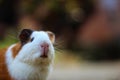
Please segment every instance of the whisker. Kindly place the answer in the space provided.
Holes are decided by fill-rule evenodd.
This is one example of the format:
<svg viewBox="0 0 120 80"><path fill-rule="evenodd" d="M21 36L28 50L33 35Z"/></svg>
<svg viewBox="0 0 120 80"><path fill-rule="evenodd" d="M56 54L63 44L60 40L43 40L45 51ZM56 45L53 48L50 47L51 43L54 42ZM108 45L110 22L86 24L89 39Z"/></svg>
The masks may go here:
<svg viewBox="0 0 120 80"><path fill-rule="evenodd" d="M8 31L6 36L10 38L11 39L17 40L17 37L14 37L16 36L10 33Z"/></svg>
<svg viewBox="0 0 120 80"><path fill-rule="evenodd" d="M57 39L54 45L55 47L56 52L59 53L63 53L64 45L65 41L60 39Z"/></svg>

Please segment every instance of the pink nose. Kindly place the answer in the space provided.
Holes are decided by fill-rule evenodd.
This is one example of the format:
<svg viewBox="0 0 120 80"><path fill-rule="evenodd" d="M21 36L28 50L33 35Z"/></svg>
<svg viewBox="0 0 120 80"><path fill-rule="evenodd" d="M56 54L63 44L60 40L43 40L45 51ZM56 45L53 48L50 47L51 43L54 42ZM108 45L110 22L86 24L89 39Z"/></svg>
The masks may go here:
<svg viewBox="0 0 120 80"><path fill-rule="evenodd" d="M49 44L48 43L44 43L40 45L42 52L41 57L47 57L49 49Z"/></svg>
<svg viewBox="0 0 120 80"><path fill-rule="evenodd" d="M42 45L41 43L41 48L45 48L43 49L48 48L49 48L49 47L48 43L43 43Z"/></svg>

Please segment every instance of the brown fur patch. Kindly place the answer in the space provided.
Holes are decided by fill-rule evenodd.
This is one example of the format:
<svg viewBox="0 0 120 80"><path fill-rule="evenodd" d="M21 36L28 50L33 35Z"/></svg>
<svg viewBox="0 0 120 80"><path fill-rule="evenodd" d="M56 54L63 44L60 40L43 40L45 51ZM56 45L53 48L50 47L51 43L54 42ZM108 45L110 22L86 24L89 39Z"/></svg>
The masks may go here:
<svg viewBox="0 0 120 80"><path fill-rule="evenodd" d="M5 60L5 54L8 48L4 48L6 49L0 49L0 80L12 80L8 72Z"/></svg>
<svg viewBox="0 0 120 80"><path fill-rule="evenodd" d="M12 53L14 59L20 50L22 46L21 43L19 43L15 44L15 45L12 49Z"/></svg>
<svg viewBox="0 0 120 80"><path fill-rule="evenodd" d="M51 31L45 31L47 32L50 39L53 44L55 41L55 37L54 33L50 32Z"/></svg>

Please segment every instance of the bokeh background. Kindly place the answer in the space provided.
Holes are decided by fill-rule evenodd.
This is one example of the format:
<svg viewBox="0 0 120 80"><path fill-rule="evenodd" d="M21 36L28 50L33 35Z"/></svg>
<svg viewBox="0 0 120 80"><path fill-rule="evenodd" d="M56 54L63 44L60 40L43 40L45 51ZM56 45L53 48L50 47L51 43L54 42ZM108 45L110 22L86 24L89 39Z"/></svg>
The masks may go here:
<svg viewBox="0 0 120 80"><path fill-rule="evenodd" d="M56 51L56 56L53 71L49 77L49 80L120 80L120 1L118 0L0 0L0 48L3 48L8 46L14 43L19 41L18 37L17 37L21 29L27 28L35 30L48 30L54 32L56 36L56 43L54 44Z"/></svg>

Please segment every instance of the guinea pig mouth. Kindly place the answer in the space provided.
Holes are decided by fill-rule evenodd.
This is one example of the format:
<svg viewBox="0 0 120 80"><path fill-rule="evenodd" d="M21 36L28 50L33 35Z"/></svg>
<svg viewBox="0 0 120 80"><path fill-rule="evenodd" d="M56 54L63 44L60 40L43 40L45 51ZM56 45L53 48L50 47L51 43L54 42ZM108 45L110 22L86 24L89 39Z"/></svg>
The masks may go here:
<svg viewBox="0 0 120 80"><path fill-rule="evenodd" d="M48 51L43 51L40 57L43 58L48 58Z"/></svg>
<svg viewBox="0 0 120 80"><path fill-rule="evenodd" d="M43 58L47 58L48 56L49 49L47 45L47 48L46 45L42 45L44 46L41 46L41 53L42 53L40 57Z"/></svg>
<svg viewBox="0 0 120 80"><path fill-rule="evenodd" d="M49 55L44 55L46 54L39 56L42 58L47 58L48 56Z"/></svg>

